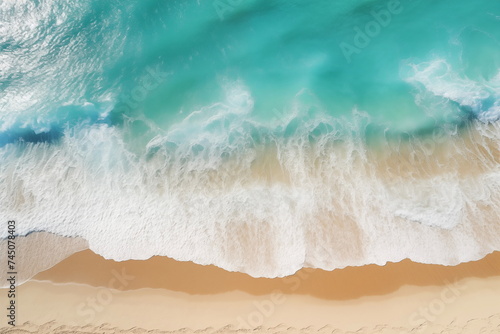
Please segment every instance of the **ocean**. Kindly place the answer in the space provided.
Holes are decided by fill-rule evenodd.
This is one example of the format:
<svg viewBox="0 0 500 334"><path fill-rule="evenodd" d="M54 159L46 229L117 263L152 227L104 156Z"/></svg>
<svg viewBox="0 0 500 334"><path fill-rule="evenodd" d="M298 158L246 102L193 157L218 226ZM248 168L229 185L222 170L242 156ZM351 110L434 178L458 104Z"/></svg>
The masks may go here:
<svg viewBox="0 0 500 334"><path fill-rule="evenodd" d="M38 231L86 239L93 251L111 260L144 259L157 255L244 272L256 277L282 277L305 267L332 269L408 259L418 262L451 265L480 258L500 247L500 2L491 0L333 0L169 0L117 1L3 0L0 6L0 219L16 220L19 236ZM0 230L0 238L7 239L8 229Z"/></svg>

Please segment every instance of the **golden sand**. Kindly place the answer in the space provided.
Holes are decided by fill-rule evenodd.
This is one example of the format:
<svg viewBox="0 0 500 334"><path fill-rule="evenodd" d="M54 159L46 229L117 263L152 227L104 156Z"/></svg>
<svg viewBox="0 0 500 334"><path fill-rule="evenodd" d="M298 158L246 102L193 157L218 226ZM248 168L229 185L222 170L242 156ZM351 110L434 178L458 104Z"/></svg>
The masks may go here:
<svg viewBox="0 0 500 334"><path fill-rule="evenodd" d="M159 333L163 332L186 333L444 333L500 333L500 253L494 253L479 261L450 266L418 264L407 260L382 266L370 265L330 271L303 269L291 277L277 279L253 278L245 274L228 272L214 266L203 266L188 262L180 262L163 257L154 257L148 260L118 262L106 260L87 249L73 255L18 288L18 326L14 328L4 327L2 333L136 333Z"/></svg>

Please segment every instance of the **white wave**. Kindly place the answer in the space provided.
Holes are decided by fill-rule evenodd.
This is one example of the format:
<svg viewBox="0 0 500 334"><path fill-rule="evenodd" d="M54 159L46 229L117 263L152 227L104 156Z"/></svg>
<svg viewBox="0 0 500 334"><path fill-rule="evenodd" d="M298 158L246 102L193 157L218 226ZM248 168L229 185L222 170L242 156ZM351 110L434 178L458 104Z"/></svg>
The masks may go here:
<svg viewBox="0 0 500 334"><path fill-rule="evenodd" d="M426 93L431 93L435 96L441 97L455 102L464 107L469 107L479 120L486 122L492 122L500 119L500 71L490 80L475 81L457 73L445 59L435 59L431 61L414 64L412 63L404 65L411 68L410 75L405 79L410 83L419 87L423 86L426 91L420 91L417 96L417 102L424 102L419 105L431 105L426 97ZM441 113L444 108L442 107L438 109Z"/></svg>
<svg viewBox="0 0 500 334"><path fill-rule="evenodd" d="M500 250L500 173L498 162L500 127L496 124L475 123L469 134L474 140L456 136L436 142L429 153L429 144L415 140L407 145L408 150L384 148L385 155L376 155L355 136L346 138L333 131L323 134L312 144L308 137L320 122L327 123L329 119L318 119L301 124L290 138L276 135L266 147L252 143L251 136L257 125L246 122L245 106L251 106L251 97L238 88L236 101L231 107L226 101L191 116L189 121L150 143L150 154L145 157L129 152L121 130L103 124L85 125L67 130L58 145L43 143L19 145L9 144L0 149L0 220L16 219L20 235L41 230L67 236L78 236L88 240L91 249L107 258L118 260L146 259L154 255L164 255L179 260L216 265L228 270L245 272L253 276L277 277L291 274L304 266L332 269L371 263L382 264L409 258L415 261L450 265L477 259L494 250ZM180 141L169 147L176 133L193 133L186 145ZM227 120L225 131L215 131L211 125L221 119ZM7 231L1 230L0 237L5 239Z"/></svg>
<svg viewBox="0 0 500 334"><path fill-rule="evenodd" d="M0 131L4 131L20 121L36 123L36 117L46 119L56 106L67 104L77 105L80 99L99 85L104 69L112 63L123 51L126 38L110 28L113 33L104 34L108 27L119 26L121 18L117 15L112 15L100 25L92 25L79 29L80 33L68 40L67 36L74 35L76 25L90 10L91 2L86 2L70 5L65 1L53 0L30 1L0 1L0 16L3 20L0 24L0 33L7 49L0 53L0 79L3 84L0 93ZM91 95L92 100L99 103L110 102L110 90ZM103 39L94 47L89 49L89 36ZM36 128L36 124L27 124L27 127ZM41 132L48 130L40 127Z"/></svg>

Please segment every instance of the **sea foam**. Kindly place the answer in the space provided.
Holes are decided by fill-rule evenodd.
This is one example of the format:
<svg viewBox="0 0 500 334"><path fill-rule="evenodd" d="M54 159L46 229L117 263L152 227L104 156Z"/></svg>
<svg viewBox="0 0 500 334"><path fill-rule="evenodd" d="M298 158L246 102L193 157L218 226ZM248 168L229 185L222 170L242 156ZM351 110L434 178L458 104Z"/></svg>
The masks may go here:
<svg viewBox="0 0 500 334"><path fill-rule="evenodd" d="M231 271L241 271L257 277L288 276L304 266L329 270L372 263L380 265L408 258L418 262L451 265L480 258L500 248L499 208L500 204L500 183L499 158L500 126L496 123L471 122L464 128L427 137L413 137L406 141L389 138L378 147L372 147L363 140L364 124L370 124L370 116L356 111L352 123L342 124L352 135L339 131L338 120L324 116L302 121L298 104L295 118L275 128L270 128L248 117L254 103L244 85L233 84L224 101L191 113L189 120L154 138L142 154L131 151L123 138L127 128L87 122L66 129L57 143L9 143L0 149L0 182L3 188L0 199L2 219L16 220L19 235L25 235L33 231L47 231L58 235L84 238L95 253L114 260L146 259L154 255L161 255L184 261L215 265ZM0 231L0 238L6 238L6 231Z"/></svg>

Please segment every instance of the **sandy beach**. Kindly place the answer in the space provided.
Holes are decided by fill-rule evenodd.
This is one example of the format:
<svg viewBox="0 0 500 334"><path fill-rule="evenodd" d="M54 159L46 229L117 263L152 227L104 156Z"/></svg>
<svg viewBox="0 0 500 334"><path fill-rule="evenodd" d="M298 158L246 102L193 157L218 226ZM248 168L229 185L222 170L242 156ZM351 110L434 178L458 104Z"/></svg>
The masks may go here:
<svg viewBox="0 0 500 334"><path fill-rule="evenodd" d="M333 1L281 0L122 0L116 1L0 0L0 307L0 334L157 334L500 334L500 0L337 0Z"/></svg>
<svg viewBox="0 0 500 334"><path fill-rule="evenodd" d="M350 267L329 272L315 269L303 269L292 276L274 279L254 278L242 273L228 272L214 266L203 266L188 262L180 262L163 257L154 257L145 261L131 261L118 262L105 259L89 250L76 253L18 287L18 315L16 327L2 327L2 333L101 333L128 332L132 333L181 332L231 333L235 332L298 333L500 333L500 252L493 253L479 261L450 266L419 264L408 260L383 266L369 265L361 267Z"/></svg>

